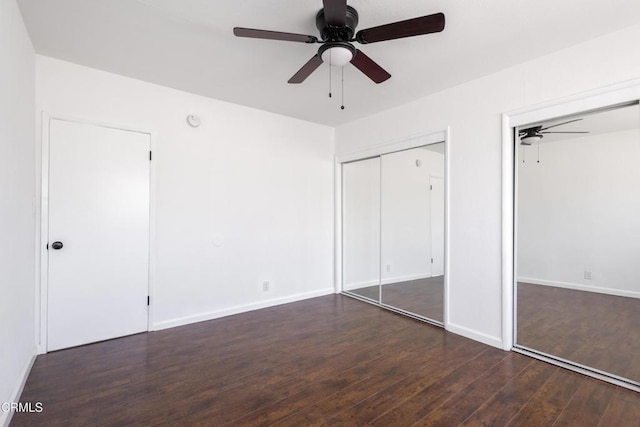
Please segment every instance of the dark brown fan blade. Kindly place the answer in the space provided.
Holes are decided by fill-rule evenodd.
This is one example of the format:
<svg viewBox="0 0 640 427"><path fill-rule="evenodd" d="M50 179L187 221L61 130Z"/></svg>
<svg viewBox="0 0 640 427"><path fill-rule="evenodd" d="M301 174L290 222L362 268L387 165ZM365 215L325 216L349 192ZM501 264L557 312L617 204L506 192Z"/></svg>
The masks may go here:
<svg viewBox="0 0 640 427"><path fill-rule="evenodd" d="M288 83L293 84L297 84L301 83L315 71L323 62L319 55L317 54L309 60L296 74L289 79Z"/></svg>
<svg viewBox="0 0 640 427"><path fill-rule="evenodd" d="M392 76L385 70L361 51L356 49L356 53L352 59L350 64L352 64L377 84L381 83L385 81Z"/></svg>
<svg viewBox="0 0 640 427"><path fill-rule="evenodd" d="M360 43L365 44L395 39L415 36L438 32L442 31L445 26L445 15L441 13L430 15L370 28L359 31L356 35L356 40Z"/></svg>
<svg viewBox="0 0 640 427"><path fill-rule="evenodd" d="M560 123L550 126L539 129L543 131L545 130L559 126L574 122L583 120L583 118L577 118L579 119L575 119Z"/></svg>
<svg viewBox="0 0 640 427"><path fill-rule="evenodd" d="M315 43L318 41L316 37L308 35L280 32L264 30L236 27L233 30L235 36L240 37L287 41L309 43Z"/></svg>
<svg viewBox="0 0 640 427"><path fill-rule="evenodd" d="M585 131L543 131L538 133L543 134L586 134L591 132Z"/></svg>
<svg viewBox="0 0 640 427"><path fill-rule="evenodd" d="M347 7L346 0L323 0L324 8L325 20L328 25L335 26L344 26L346 23Z"/></svg>

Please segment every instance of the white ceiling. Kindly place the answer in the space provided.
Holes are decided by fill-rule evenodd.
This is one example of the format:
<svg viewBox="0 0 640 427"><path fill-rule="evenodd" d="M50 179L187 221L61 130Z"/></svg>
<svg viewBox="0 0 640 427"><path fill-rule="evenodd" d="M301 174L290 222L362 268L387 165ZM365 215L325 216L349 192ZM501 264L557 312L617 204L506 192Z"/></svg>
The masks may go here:
<svg viewBox="0 0 640 427"><path fill-rule="evenodd" d="M447 21L445 30L441 33L362 46L362 50L393 75L387 82L376 85L352 66L345 67L345 111L340 110L338 74L334 74L334 98L328 99L329 68L324 64L301 85L288 85L287 80L314 55L319 45L233 37L231 29L235 26L317 35L315 16L322 4L321 0L247 0L241 1L196 0L18 0L37 53L198 94L332 126L339 125L413 100L516 64L640 22L640 1L632 0L349 0L348 4L356 8L360 16L359 29L444 11Z"/></svg>

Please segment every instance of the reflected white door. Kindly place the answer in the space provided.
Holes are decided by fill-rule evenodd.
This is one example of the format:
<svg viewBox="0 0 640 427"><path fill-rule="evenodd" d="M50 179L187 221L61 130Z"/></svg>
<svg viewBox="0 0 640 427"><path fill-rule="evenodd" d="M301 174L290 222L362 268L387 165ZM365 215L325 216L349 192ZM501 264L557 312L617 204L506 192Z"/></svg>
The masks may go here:
<svg viewBox="0 0 640 427"><path fill-rule="evenodd" d="M441 177L430 176L430 194L431 198L430 202L431 214L431 250L433 262L432 263L432 276L439 276L444 274L444 260L445 220L444 197L444 181Z"/></svg>
<svg viewBox="0 0 640 427"><path fill-rule="evenodd" d="M51 351L146 331L148 327L147 314L149 251L149 165L150 138L148 134L52 119L50 123L49 200L49 217L47 350Z"/></svg>

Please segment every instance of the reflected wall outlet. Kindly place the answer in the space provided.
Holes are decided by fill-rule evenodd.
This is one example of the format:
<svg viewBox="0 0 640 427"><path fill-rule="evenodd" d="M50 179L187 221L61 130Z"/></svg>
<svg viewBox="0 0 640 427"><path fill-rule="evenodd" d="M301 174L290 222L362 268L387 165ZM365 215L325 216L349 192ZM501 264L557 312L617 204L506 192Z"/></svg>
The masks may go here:
<svg viewBox="0 0 640 427"><path fill-rule="evenodd" d="M592 278L592 274L591 270L585 270L584 273L584 279L591 280Z"/></svg>
<svg viewBox="0 0 640 427"><path fill-rule="evenodd" d="M264 292L268 292L270 289L270 282L268 281L263 281L262 284L262 291Z"/></svg>

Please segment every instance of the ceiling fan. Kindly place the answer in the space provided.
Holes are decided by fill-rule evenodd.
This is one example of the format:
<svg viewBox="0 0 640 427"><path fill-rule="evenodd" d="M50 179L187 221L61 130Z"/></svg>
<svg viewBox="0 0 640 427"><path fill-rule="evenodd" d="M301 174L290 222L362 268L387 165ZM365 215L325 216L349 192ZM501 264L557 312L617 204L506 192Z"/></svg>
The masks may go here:
<svg viewBox="0 0 640 427"><path fill-rule="evenodd" d="M352 7L347 5L345 0L323 0L323 8L316 14L316 25L320 33L320 39L314 36L274 31L235 27L233 31L235 36L253 38L299 42L311 44L320 43L318 51L304 66L289 79L288 83L295 84L301 83L308 77L324 62L334 66L344 66L349 62L376 83L381 83L392 77L388 72L352 44L356 42L362 44L372 43L439 32L443 30L445 25L445 17L443 13L438 13L370 28L355 32L358 22L358 12Z"/></svg>
<svg viewBox="0 0 640 427"><path fill-rule="evenodd" d="M583 134L590 133L587 131L546 131L549 129L564 125L570 123L583 120L583 118L578 118L550 126L544 127L541 125L519 130L519 137L522 145L528 146L540 141L543 137L544 134L549 134L553 133L560 134Z"/></svg>

